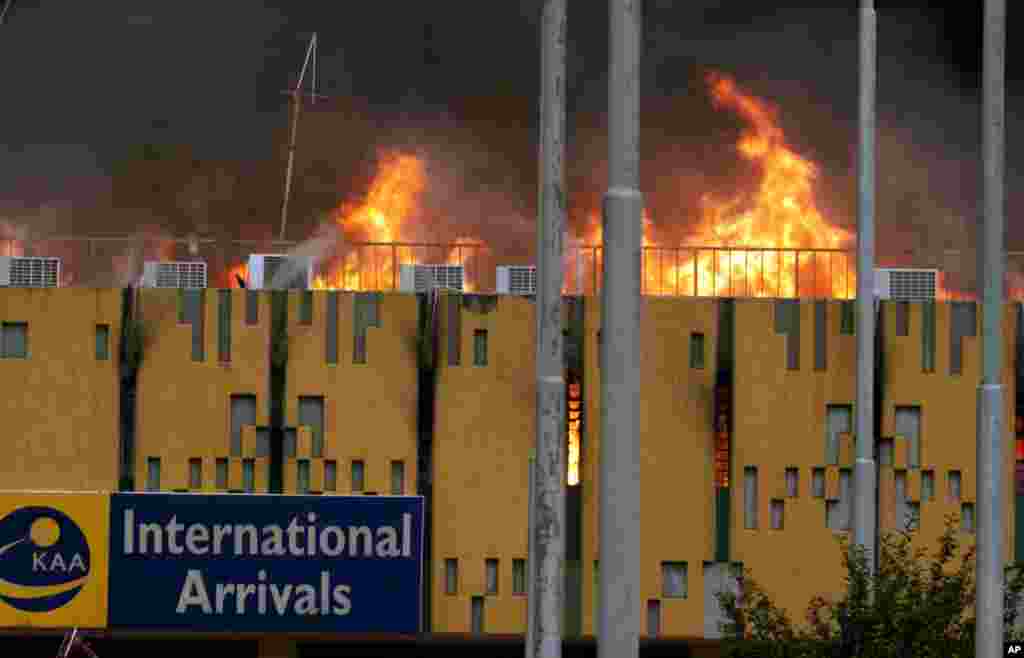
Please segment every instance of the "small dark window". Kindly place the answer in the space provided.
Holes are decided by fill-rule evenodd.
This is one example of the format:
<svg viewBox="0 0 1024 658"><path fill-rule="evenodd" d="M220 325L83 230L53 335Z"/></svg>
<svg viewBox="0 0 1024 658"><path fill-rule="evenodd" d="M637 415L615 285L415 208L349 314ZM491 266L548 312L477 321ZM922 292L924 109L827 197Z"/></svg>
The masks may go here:
<svg viewBox="0 0 1024 658"><path fill-rule="evenodd" d="M298 494L308 494L310 491L310 460L306 459L297 460L297 482L296 489Z"/></svg>
<svg viewBox="0 0 1024 658"><path fill-rule="evenodd" d="M247 493L255 493L255 460L251 458L243 459L243 490Z"/></svg>
<svg viewBox="0 0 1024 658"><path fill-rule="evenodd" d="M230 290L220 290L218 293L218 360L223 363L231 362L231 349L232 299Z"/></svg>
<svg viewBox="0 0 1024 658"><path fill-rule="evenodd" d="M686 598L688 594L688 587L687 566L687 562L662 562L662 594L663 598Z"/></svg>
<svg viewBox="0 0 1024 658"><path fill-rule="evenodd" d="M488 335L486 330L474 330L474 366L486 366L488 362L487 345L488 347Z"/></svg>
<svg viewBox="0 0 1024 658"><path fill-rule="evenodd" d="M312 324L313 318L313 291L302 291L300 301L300 323L306 325Z"/></svg>
<svg viewBox="0 0 1024 658"><path fill-rule="evenodd" d="M498 593L499 585L499 561L496 559L485 559L486 592L487 594L494 595Z"/></svg>
<svg viewBox="0 0 1024 658"><path fill-rule="evenodd" d="M841 302L841 329L840 333L844 335L855 335L855 301L845 300Z"/></svg>
<svg viewBox="0 0 1024 658"><path fill-rule="evenodd" d="M391 495L399 496L404 495L404 462L400 460L391 461Z"/></svg>
<svg viewBox="0 0 1024 658"><path fill-rule="evenodd" d="M365 466L363 460L353 460L351 464L351 488L353 493L360 493L364 491L365 485Z"/></svg>
<svg viewBox="0 0 1024 658"><path fill-rule="evenodd" d="M246 325L254 325L258 324L259 306L259 291L255 290L246 290Z"/></svg>
<svg viewBox="0 0 1024 658"><path fill-rule="evenodd" d="M324 463L325 472L324 473L324 489L327 491L337 491L337 462L333 460L326 460Z"/></svg>
<svg viewBox="0 0 1024 658"><path fill-rule="evenodd" d="M974 503L962 503L961 530L966 533L973 533L975 530L975 507Z"/></svg>
<svg viewBox="0 0 1024 658"><path fill-rule="evenodd" d="M703 369L705 366L705 342L703 333L692 333L690 343L690 367L696 369Z"/></svg>
<svg viewBox="0 0 1024 658"><path fill-rule="evenodd" d="M825 498L825 469L820 467L815 467L812 471L812 496L815 498Z"/></svg>
<svg viewBox="0 0 1024 658"><path fill-rule="evenodd" d="M457 559L450 558L445 560L445 593L448 595L455 595L458 591L458 564Z"/></svg>
<svg viewBox="0 0 1024 658"><path fill-rule="evenodd" d="M161 462L160 458L148 458L147 463L147 472L146 491L160 491Z"/></svg>
<svg viewBox="0 0 1024 658"><path fill-rule="evenodd" d="M202 487L202 460L198 458L189 459L189 471L190 489L195 490L200 490Z"/></svg>
<svg viewBox="0 0 1024 658"><path fill-rule="evenodd" d="M216 488L223 491L228 489L228 478L229 468L228 459L224 458L218 458L216 461Z"/></svg>
<svg viewBox="0 0 1024 658"><path fill-rule="evenodd" d="M21 358L23 359L28 357L27 344L27 323L23 322L7 322L0 324L0 358Z"/></svg>
<svg viewBox="0 0 1024 658"><path fill-rule="evenodd" d="M95 337L96 341L96 360L109 360L110 356L109 343L110 329L108 324L97 324Z"/></svg>
<svg viewBox="0 0 1024 658"><path fill-rule="evenodd" d="M527 579L526 572L526 560L522 559L513 559L513 594L520 595L526 594L526 583Z"/></svg>

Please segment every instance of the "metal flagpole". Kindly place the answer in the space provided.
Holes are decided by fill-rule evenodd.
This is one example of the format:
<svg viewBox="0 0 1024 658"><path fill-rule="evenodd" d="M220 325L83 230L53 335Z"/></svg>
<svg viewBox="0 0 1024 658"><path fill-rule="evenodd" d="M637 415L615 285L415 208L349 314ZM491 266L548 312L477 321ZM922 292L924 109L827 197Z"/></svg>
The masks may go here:
<svg viewBox="0 0 1024 658"><path fill-rule="evenodd" d="M599 509L600 603L598 637L598 658L636 658L640 629L640 549L639 428L641 286L640 282L643 198L639 188L639 115L640 53L642 28L640 0L610 0L609 157L609 187L604 199L603 236L604 265L602 291L601 398Z"/></svg>
<svg viewBox="0 0 1024 658"><path fill-rule="evenodd" d="M1002 481L1005 429L1003 389L1001 379L1003 359L1002 328L1005 260L1004 245L1005 197L1004 161L1005 24L1006 12L1005 0L986 0L984 8L983 111L982 127L984 220L980 230L981 257L979 286L983 286L982 348L983 352L983 377L978 390L977 407L977 540L976 657L994 658L1002 653L1003 633L1003 568L1004 514Z"/></svg>
<svg viewBox="0 0 1024 658"><path fill-rule="evenodd" d="M545 0L542 19L541 96L539 211L537 246L537 292L535 305L537 334L536 366L537 384L536 455L533 499L531 574L527 652L530 658L561 658L564 590L566 470L564 362L562 328L563 233L566 210L564 163L565 119L565 80L566 0Z"/></svg>

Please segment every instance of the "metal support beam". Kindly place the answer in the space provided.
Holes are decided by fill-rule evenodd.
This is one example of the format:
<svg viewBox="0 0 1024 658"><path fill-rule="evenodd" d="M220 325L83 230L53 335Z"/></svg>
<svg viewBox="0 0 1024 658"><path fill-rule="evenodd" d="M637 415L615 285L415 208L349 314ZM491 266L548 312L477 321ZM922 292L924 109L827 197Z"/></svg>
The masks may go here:
<svg viewBox="0 0 1024 658"><path fill-rule="evenodd" d="M862 0L860 19L859 112L859 147L858 168L859 184L857 238L857 385L856 414L856 453L854 493L854 541L868 552L872 573L878 560L875 554L877 532L875 498L876 478L874 427L875 326L874 271L874 241L875 168L876 18L872 0Z"/></svg>
<svg viewBox="0 0 1024 658"><path fill-rule="evenodd" d="M640 58L642 25L640 0L610 0L609 159L609 188L604 198L602 311L599 518L600 600L598 639L598 658L635 658L638 654L641 607L639 549L640 533L639 436L642 212L643 198L639 188L639 152Z"/></svg>
<svg viewBox="0 0 1024 658"><path fill-rule="evenodd" d="M566 471L565 420L565 395L561 289L563 277L562 247L566 210L564 159L565 136L566 0L544 0L542 23L540 163L536 314L537 322L537 385L536 453L532 523L534 535L532 543L528 633L526 655L532 658L561 658L564 591Z"/></svg>
<svg viewBox="0 0 1024 658"><path fill-rule="evenodd" d="M1004 240L1005 221L1004 124L1006 0L986 0L984 8L983 109L982 125L984 218L979 243L982 249L980 264L983 309L982 326L983 373L977 399L977 545L976 656L980 658L994 658L1001 655L1003 639L1004 492L1002 487L1005 423L1002 378L1003 354L1003 296L1005 263Z"/></svg>

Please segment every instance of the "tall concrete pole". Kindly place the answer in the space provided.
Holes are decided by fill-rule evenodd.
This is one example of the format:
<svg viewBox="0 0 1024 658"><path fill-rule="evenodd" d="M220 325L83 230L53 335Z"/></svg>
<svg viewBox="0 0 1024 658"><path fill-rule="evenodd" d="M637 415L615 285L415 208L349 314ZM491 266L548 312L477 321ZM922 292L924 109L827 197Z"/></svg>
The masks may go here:
<svg viewBox="0 0 1024 658"><path fill-rule="evenodd" d="M1002 481L1005 425L1002 379L1003 353L1002 320L1003 316L1005 191L1004 160L1005 25L1006 11L1005 0L986 0L984 8L983 111L982 139L984 180L983 185L984 220L981 229L981 258L983 315L982 322L983 376L978 392L977 419L977 542L976 657L993 658L1001 654L1003 639L1003 569L1004 513Z"/></svg>
<svg viewBox="0 0 1024 658"><path fill-rule="evenodd" d="M600 604L598 638L598 658L636 658L640 629L640 458L639 437L642 220L643 198L639 188L639 146L640 56L642 25L641 0L610 0L609 159L609 188L604 198L603 241L601 408L599 510Z"/></svg>
<svg viewBox="0 0 1024 658"><path fill-rule="evenodd" d="M541 122L537 281L536 309L537 325L537 394L536 453L533 531L531 566L531 599L528 603L530 622L527 655L533 658L557 658L561 657L564 590L566 472L564 358L562 332L562 240L566 211L564 183L566 0L544 0L542 23Z"/></svg>
<svg viewBox="0 0 1024 658"><path fill-rule="evenodd" d="M857 259L857 373L855 494L854 509L854 541L868 552L872 573L877 559L875 555L877 527L875 502L876 472L874 452L874 369L875 365L874 224L875 186L876 19L873 0L862 0L860 15L859 120Z"/></svg>

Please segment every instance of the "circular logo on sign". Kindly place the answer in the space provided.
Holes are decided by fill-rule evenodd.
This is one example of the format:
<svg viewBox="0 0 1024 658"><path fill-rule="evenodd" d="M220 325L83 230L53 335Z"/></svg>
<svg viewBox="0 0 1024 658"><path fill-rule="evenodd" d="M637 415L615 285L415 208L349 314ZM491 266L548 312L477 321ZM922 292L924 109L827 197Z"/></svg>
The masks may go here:
<svg viewBox="0 0 1024 658"><path fill-rule="evenodd" d="M91 563L89 546L81 528L65 513L49 507L33 506L18 509L0 520L0 601L24 612L47 612L55 610L69 603L82 589L89 577Z"/></svg>

